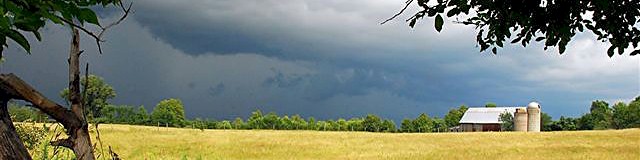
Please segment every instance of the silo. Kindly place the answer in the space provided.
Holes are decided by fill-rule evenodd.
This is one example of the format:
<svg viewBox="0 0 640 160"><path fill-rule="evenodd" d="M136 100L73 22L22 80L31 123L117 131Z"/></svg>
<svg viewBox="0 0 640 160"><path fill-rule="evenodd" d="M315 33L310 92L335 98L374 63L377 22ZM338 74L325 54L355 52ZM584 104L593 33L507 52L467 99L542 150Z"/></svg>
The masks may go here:
<svg viewBox="0 0 640 160"><path fill-rule="evenodd" d="M514 131L525 132L528 130L528 126L527 128L528 122L528 117L527 112L525 108L517 108L514 117Z"/></svg>
<svg viewBox="0 0 640 160"><path fill-rule="evenodd" d="M536 102L532 102L527 106L528 120L528 127L527 131L530 132L540 132L540 105Z"/></svg>

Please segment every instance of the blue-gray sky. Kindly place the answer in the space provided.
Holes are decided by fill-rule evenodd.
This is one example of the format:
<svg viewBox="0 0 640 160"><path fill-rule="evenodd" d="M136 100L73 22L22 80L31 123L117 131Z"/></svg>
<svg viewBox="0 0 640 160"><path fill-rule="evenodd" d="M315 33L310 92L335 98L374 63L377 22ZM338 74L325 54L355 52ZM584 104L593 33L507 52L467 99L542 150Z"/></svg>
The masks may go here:
<svg viewBox="0 0 640 160"><path fill-rule="evenodd" d="M349 1L327 0L194 0L189 2L170 0L136 0L134 7L135 12L123 23L107 32L103 55L97 53L95 44L87 37L83 37L84 61L90 63L91 73L101 76L118 91L113 104L144 105L149 110L164 98L178 98L182 100L188 117L195 118L227 119L249 115L254 109L322 118L354 117L372 113L396 120L407 117L412 118L423 112L435 116L443 116L449 109L462 105L481 106L488 102L494 102L502 106L522 106L533 100L541 102L544 111L556 118L561 115L578 116L586 112L592 100L600 99L612 102L627 101L640 94L640 57L620 56L608 57L605 52L608 44L597 41L590 33L578 34L569 44L567 51L560 56L555 48L545 51L539 43L526 48L516 45L508 45L496 55L480 51L475 45L475 29L470 26L446 23L441 34L435 31L431 19L422 20L414 30L408 27L401 17L384 25L378 24L402 8L403 0L353 0ZM58 94L67 84L67 59L70 36L68 29L59 26L49 25L43 30L43 42L32 41L32 54L28 55L13 43L5 53L7 61L1 65L0 72L14 72L56 101L61 102ZM113 20L118 14L106 10L101 12L103 24Z"/></svg>

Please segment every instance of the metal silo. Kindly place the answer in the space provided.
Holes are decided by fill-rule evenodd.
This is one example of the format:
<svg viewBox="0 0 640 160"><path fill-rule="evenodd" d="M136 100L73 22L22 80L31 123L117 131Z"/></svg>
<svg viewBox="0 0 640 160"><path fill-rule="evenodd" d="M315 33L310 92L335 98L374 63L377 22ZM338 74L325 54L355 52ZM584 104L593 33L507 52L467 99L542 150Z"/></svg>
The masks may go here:
<svg viewBox="0 0 640 160"><path fill-rule="evenodd" d="M525 108L517 108L514 117L514 131L525 132L528 130L528 116L527 112Z"/></svg>
<svg viewBox="0 0 640 160"><path fill-rule="evenodd" d="M530 132L540 132L540 120L541 122L540 115L540 105L536 102L532 102L527 106L528 120L528 124L527 131Z"/></svg>

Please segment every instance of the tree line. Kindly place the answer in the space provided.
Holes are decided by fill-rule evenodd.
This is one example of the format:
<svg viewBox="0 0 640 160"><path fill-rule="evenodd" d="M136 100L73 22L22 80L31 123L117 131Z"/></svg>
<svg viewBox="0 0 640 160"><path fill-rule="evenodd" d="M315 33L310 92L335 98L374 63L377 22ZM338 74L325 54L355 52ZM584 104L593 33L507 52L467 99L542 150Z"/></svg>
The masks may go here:
<svg viewBox="0 0 640 160"><path fill-rule="evenodd" d="M193 119L186 119L183 103L178 99L166 99L159 102L149 114L144 106L114 105L107 102L116 96L115 90L101 78L95 75L91 75L81 81L83 86L87 84L86 90L87 98L83 99L88 108L86 116L91 122L103 123L159 126L182 127L204 129L262 129L287 130L348 131L391 132L447 132L452 127L458 126L460 120L468 108L464 105L449 110L443 117L431 117L424 112L415 118L404 118L398 128L393 120L382 118L378 115L372 114L360 117L319 120L313 117L304 118L299 115L279 115L273 112L265 113L259 110L254 111L245 120L239 117L232 120L214 120L197 118ZM541 131L582 130L635 128L640 127L640 96L628 103L619 102L611 107L607 102L600 100L593 101L590 108L590 112L580 117L575 118L562 116L554 121L551 116L543 112L541 114ZM45 122L49 117L31 107L21 106L15 103L11 103L9 111L14 121L30 121ZM503 114L499 119L504 122L502 126L504 131L513 130L513 114ZM61 97L67 99L69 89L65 89L59 93ZM497 107L495 103L489 102L484 107Z"/></svg>
<svg viewBox="0 0 640 160"><path fill-rule="evenodd" d="M561 116L558 120L552 120L550 116L545 113L541 113L541 126L542 131L564 131L587 130L621 129L630 128L640 128L640 95L627 104L623 102L618 102L613 105L611 105L605 101L601 100L596 100L592 102L589 112L577 118ZM513 130L513 116L509 112L504 114L500 115L500 121L503 121L502 128L504 130Z"/></svg>

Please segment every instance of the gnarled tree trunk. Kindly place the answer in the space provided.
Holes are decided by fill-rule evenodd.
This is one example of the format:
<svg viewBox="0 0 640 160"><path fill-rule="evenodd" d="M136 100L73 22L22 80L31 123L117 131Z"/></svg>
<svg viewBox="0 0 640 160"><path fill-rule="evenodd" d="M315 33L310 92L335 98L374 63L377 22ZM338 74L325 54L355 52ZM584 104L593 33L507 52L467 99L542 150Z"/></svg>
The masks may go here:
<svg viewBox="0 0 640 160"><path fill-rule="evenodd" d="M7 108L8 97L0 92L0 153L0 159L30 160L31 158L27 150L16 132L16 130L10 118Z"/></svg>

